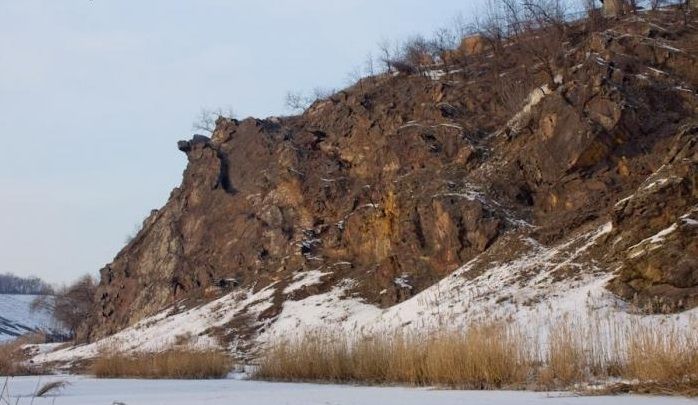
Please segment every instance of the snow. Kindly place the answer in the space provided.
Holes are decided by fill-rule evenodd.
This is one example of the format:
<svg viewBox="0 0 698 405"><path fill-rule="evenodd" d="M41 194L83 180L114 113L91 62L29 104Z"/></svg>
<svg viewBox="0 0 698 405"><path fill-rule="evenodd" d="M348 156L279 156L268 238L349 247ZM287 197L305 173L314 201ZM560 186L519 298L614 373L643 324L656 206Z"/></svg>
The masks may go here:
<svg viewBox="0 0 698 405"><path fill-rule="evenodd" d="M647 252L646 246L649 245L649 250L654 250L658 248L664 241L666 236L672 233L678 229L678 224L674 223L668 227L632 246L628 250L632 252L627 257L632 258L637 257Z"/></svg>
<svg viewBox="0 0 698 405"><path fill-rule="evenodd" d="M579 325L589 325L607 322L617 325L639 322L649 324L661 324L685 328L698 317L698 309L673 316L643 316L631 314L625 304L604 288L613 276L606 272L600 272L593 262L584 260L585 252L613 229L609 222L597 228L561 244L551 247L542 246L532 239L526 239L527 249L510 261L486 262L485 258L477 257L447 277L408 300L386 309L380 309L354 297L346 297L352 283L336 287L330 292L309 297L302 300L285 302L281 314L258 339L258 343L271 342L291 336L298 336L301 330L313 331L320 330L354 336L362 334L384 333L396 330L413 331L423 334L436 329L463 330L474 322L500 320L518 325L523 331L544 341L546 335L559 320L568 319ZM575 277L567 276L555 281L556 271L574 271ZM485 269L479 276L472 278L468 275L484 263ZM508 248L505 240L502 249Z"/></svg>
<svg viewBox="0 0 698 405"><path fill-rule="evenodd" d="M43 310L31 311L31 303L38 296L34 295L24 295L0 294L0 342L9 340L32 331L41 330L48 332L57 331L61 330L53 319L50 313Z"/></svg>
<svg viewBox="0 0 698 405"><path fill-rule="evenodd" d="M651 189L655 187L657 188L661 188L668 183L670 179L668 178L660 178L652 181L643 188L647 190Z"/></svg>
<svg viewBox="0 0 698 405"><path fill-rule="evenodd" d="M694 206L685 214L680 217L678 221L675 222L666 228L628 248L628 257L633 258L641 256L649 251L650 251L660 248L664 242L666 237L679 229L680 226L698 226L698 220L691 217L698 211L698 207Z"/></svg>
<svg viewBox="0 0 698 405"><path fill-rule="evenodd" d="M409 284L409 275L404 274L396 278L392 281L397 287L405 289L412 290L413 289L412 285Z"/></svg>
<svg viewBox="0 0 698 405"><path fill-rule="evenodd" d="M691 217L695 214L693 213L698 214L698 206L694 206L688 213L681 216L680 219L683 224L687 226L698 226L698 220L697 220Z"/></svg>
<svg viewBox="0 0 698 405"><path fill-rule="evenodd" d="M452 70L444 69L432 69L422 72L423 76L427 77L434 81L437 81L444 77L444 76L453 74L458 73L462 71L462 69L456 69Z"/></svg>
<svg viewBox="0 0 698 405"><path fill-rule="evenodd" d="M509 120L506 127L510 128L515 133L520 131L529 119L533 108L537 105L548 95L552 93L547 84L536 88L528 95L526 104L522 108L514 117Z"/></svg>
<svg viewBox="0 0 698 405"><path fill-rule="evenodd" d="M615 204L616 207L620 206L626 202L629 201L635 197L635 194L631 194L631 195L620 200Z"/></svg>
<svg viewBox="0 0 698 405"><path fill-rule="evenodd" d="M90 344L77 346L46 353L40 353L32 359L38 363L61 361L69 362L74 360L94 357L101 352L111 350L152 352L161 350L174 344L183 337L192 339L189 343L196 347L211 347L218 346L218 342L214 338L207 335L198 336L211 328L223 326L233 320L235 316L244 314L257 315L271 306L271 298L275 291L274 284L256 292L250 291L240 291L236 293L231 293L209 303L178 313L173 314L173 309L163 311L109 337Z"/></svg>
<svg viewBox="0 0 698 405"><path fill-rule="evenodd" d="M486 251L434 285L399 304L383 309L369 303L352 293L357 281L349 279L340 280L328 291L296 300L288 294L277 317L256 323L259 333L251 343L255 348L282 339L302 336L304 331L322 331L356 336L361 334L386 333L396 330L423 333L436 329L464 330L475 322L504 321L519 326L526 333L543 341L558 321L568 319L583 326L593 325L600 321L616 325L635 322L685 328L698 319L698 309L671 316L658 315L645 316L632 313L632 308L604 288L613 275L596 264L587 251L597 243L603 243L612 230L612 223L603 223L589 228L584 232L552 246L547 246L516 232L505 235ZM100 351L116 348L127 351L158 351L171 345L183 336L195 337L191 345L208 347L218 345L217 341L206 333L213 328L225 326L240 315L252 320L272 305L273 297L280 286L273 284L258 291L240 290L198 307L177 311L171 308L146 319L106 339L87 345L38 354L32 359L38 363L58 361L66 362L96 356ZM310 285L318 284L326 274L319 269L297 274L283 292L287 294ZM673 230L669 228L648 239L653 242L659 241ZM227 348L237 353L237 341ZM396 279L396 283L410 285L408 280ZM493 261L491 254L497 255L498 260Z"/></svg>
<svg viewBox="0 0 698 405"><path fill-rule="evenodd" d="M81 376L41 376L12 378L9 382L10 403L20 405L67 405L121 404L134 405L184 405L194 404L221 405L237 404L254 405L330 405L409 405L426 404L449 405L502 405L506 404L531 405L671 405L695 404L693 400L674 397L621 395L617 396L579 396L568 393L526 392L514 391L458 391L421 388L342 386L326 384L274 383L231 379L187 381L169 380L102 380ZM70 384L57 394L35 399L29 398L38 385L55 380L65 380Z"/></svg>
<svg viewBox="0 0 698 405"><path fill-rule="evenodd" d="M648 67L648 69L655 73L659 75L668 76L668 73L664 71L652 67Z"/></svg>
<svg viewBox="0 0 698 405"><path fill-rule="evenodd" d="M667 44L659 44L659 45L661 48L669 50L673 52L681 53L685 53L686 52L682 50L674 47Z"/></svg>
<svg viewBox="0 0 698 405"><path fill-rule="evenodd" d="M298 273L293 276L293 282L286 287L283 292L285 294L289 294L296 291L309 286L319 284L322 282L321 280L323 276L333 274L329 272L322 272L318 269L316 270L312 270L305 272Z"/></svg>
<svg viewBox="0 0 698 405"><path fill-rule="evenodd" d="M403 129L412 128L428 128L435 129L439 127L451 128L456 130L463 131L463 127L455 123L449 122L442 122L431 125L427 124L422 124L416 121L410 121L405 124L397 128L398 131Z"/></svg>

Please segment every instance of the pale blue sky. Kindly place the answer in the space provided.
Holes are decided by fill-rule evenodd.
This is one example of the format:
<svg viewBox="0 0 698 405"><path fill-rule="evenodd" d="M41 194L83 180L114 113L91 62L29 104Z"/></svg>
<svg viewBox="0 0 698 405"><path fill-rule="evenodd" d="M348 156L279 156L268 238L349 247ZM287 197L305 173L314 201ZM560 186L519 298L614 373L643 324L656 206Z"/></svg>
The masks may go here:
<svg viewBox="0 0 698 405"><path fill-rule="evenodd" d="M448 24L460 11L467 17L480 1L433 0L238 0L0 0L0 249L0 272L40 276L52 282L68 281L87 272L94 273L113 258L128 236L151 209L162 206L173 187L179 184L187 159L176 149L176 141L192 136L191 123L202 107L232 107L240 117L285 114L284 97L289 89L309 90L316 86L342 87L351 68L360 64L382 38L399 39L416 33L429 34L440 25Z"/></svg>

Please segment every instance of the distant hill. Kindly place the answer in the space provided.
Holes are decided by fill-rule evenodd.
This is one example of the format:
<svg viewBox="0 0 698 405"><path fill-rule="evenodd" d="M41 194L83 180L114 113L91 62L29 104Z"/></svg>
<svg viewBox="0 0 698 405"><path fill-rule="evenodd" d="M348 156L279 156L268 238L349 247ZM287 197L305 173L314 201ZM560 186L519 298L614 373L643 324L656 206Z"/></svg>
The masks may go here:
<svg viewBox="0 0 698 405"><path fill-rule="evenodd" d="M41 331L53 334L60 331L61 329L53 318L51 314L44 310L31 311L31 303L37 295L17 294L0 294L0 343L34 331Z"/></svg>

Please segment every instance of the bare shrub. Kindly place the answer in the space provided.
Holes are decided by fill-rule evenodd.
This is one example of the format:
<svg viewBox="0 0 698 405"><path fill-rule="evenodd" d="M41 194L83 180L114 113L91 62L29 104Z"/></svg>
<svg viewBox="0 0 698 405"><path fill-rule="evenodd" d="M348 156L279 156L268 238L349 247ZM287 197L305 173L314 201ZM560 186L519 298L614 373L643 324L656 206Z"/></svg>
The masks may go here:
<svg viewBox="0 0 698 405"><path fill-rule="evenodd" d="M301 92L295 91L288 91L285 98L285 103L286 107L293 111L303 111L308 108L308 107L312 101L305 96Z"/></svg>
<svg viewBox="0 0 698 405"><path fill-rule="evenodd" d="M433 35L433 38L430 42L431 53L441 59L444 65L449 65L453 63L452 57L454 49L459 45L459 40L463 37L458 37L457 33L453 30L447 27L443 27L436 30Z"/></svg>
<svg viewBox="0 0 698 405"><path fill-rule="evenodd" d="M386 63L388 67L389 71L395 71L406 74L412 74L422 72L424 67L434 64L434 59L438 52L435 48L433 42L420 35L416 35L402 43L398 50L392 53L387 53L392 57Z"/></svg>
<svg viewBox="0 0 698 405"><path fill-rule="evenodd" d="M495 89L498 100L509 116L513 116L521 110L525 104L531 92L535 86L530 77L520 77L502 76L496 82Z"/></svg>
<svg viewBox="0 0 698 405"><path fill-rule="evenodd" d="M606 21L600 9L597 4L597 0L582 0L582 5L586 15L589 29L590 33L591 32L601 31L606 26Z"/></svg>
<svg viewBox="0 0 698 405"><path fill-rule="evenodd" d="M21 349L21 343L17 341L1 344L0 345L0 375L5 376L13 376L30 374L30 370L24 364L25 358Z"/></svg>
<svg viewBox="0 0 698 405"><path fill-rule="evenodd" d="M211 135L215 130L216 126L216 121L221 117L229 119L235 118L236 114L232 108L228 107L229 108L220 108L212 109L204 108L200 110L199 114L192 124L192 129L196 131L202 131Z"/></svg>
<svg viewBox="0 0 698 405"><path fill-rule="evenodd" d="M87 325L91 313L97 286L97 281L90 275L85 275L72 284L58 288L53 296L39 296L32 302L31 306L32 310L45 310L51 312L56 320L69 331L69 336L74 337L80 327Z"/></svg>
<svg viewBox="0 0 698 405"><path fill-rule="evenodd" d="M224 378L232 368L232 363L229 357L220 351L199 349L176 348L154 353L140 353L126 354L115 352L102 354L93 362L91 370L94 375L99 378L134 378L157 379L169 378L182 379L209 379Z"/></svg>
<svg viewBox="0 0 698 405"><path fill-rule="evenodd" d="M30 362L25 347L26 345L37 344L46 342L46 337L39 333L31 333L4 343L0 343L0 376L10 376L33 375L45 373L47 371L38 366Z"/></svg>
<svg viewBox="0 0 698 405"><path fill-rule="evenodd" d="M319 87L315 87L311 92L309 96L300 91L288 91L285 98L285 104L288 109L295 112L302 112L308 108L316 101L330 98L337 90Z"/></svg>
<svg viewBox="0 0 698 405"><path fill-rule="evenodd" d="M539 64L551 83L553 82L555 77L564 57L564 45L568 38L568 29L565 17L566 11L563 0L531 0L523 2L523 6L527 26L524 31L527 37L520 41L521 48L526 56Z"/></svg>
<svg viewBox="0 0 698 405"><path fill-rule="evenodd" d="M507 36L506 20L503 13L502 9L497 1L493 0L486 0L484 12L475 17L475 23L476 29L481 37L486 41L489 47L493 52L493 61L495 70L498 70L502 62L504 50L504 46Z"/></svg>

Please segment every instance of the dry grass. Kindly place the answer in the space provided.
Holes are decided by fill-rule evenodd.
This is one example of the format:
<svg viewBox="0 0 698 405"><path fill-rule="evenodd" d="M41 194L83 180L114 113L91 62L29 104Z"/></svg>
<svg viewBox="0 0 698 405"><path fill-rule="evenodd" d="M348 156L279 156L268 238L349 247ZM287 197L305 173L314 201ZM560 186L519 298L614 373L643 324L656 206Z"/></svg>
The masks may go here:
<svg viewBox="0 0 698 405"><path fill-rule="evenodd" d="M660 330L644 327L635 334L629 337L627 348L626 376L630 379L636 381L639 388L644 391L662 393L674 393L698 396L698 332L694 329L690 331L680 331L674 328Z"/></svg>
<svg viewBox="0 0 698 405"><path fill-rule="evenodd" d="M50 394L56 394L62 390L70 384L66 381L62 380L58 380L56 381L52 381L44 384L35 392L34 397L44 397Z"/></svg>
<svg viewBox="0 0 698 405"><path fill-rule="evenodd" d="M402 334L365 336L359 339L351 339L335 334L310 333L295 341L285 341L272 346L263 358L256 373L258 378L281 380L317 380L337 382L359 382L377 384L441 385L457 388L491 389L518 386L524 382L530 372L520 334L503 325L484 325L471 328L463 334L439 334L427 339L421 339L414 335Z"/></svg>
<svg viewBox="0 0 698 405"><path fill-rule="evenodd" d="M14 376L38 374L40 371L34 366L27 363L27 356L23 349L23 346L32 342L29 337L27 338L20 338L6 343L0 344L0 376Z"/></svg>
<svg viewBox="0 0 698 405"><path fill-rule="evenodd" d="M294 340L284 340L271 345L262 357L255 376L262 379L292 381L320 381L377 384L401 384L473 389L580 389L586 384L611 381L611 377L622 379L626 391L697 396L698 392L698 332L690 327L683 330L629 324L620 326L611 320L597 321L583 325L566 320L553 324L543 342L529 338L518 328L501 323L473 325L465 332L447 332L433 333L428 337L407 333L381 334L353 337L330 333L312 332Z"/></svg>
<svg viewBox="0 0 698 405"><path fill-rule="evenodd" d="M162 379L168 378L177 379L207 379L224 378L232 368L231 359L225 354L219 351L177 348L155 353L147 353L125 354L114 352L102 355L95 360L92 366L92 373L99 378L129 378Z"/></svg>
<svg viewBox="0 0 698 405"><path fill-rule="evenodd" d="M25 366L23 365L24 359L19 343L15 342L9 342L11 343L0 344L0 376L13 376L25 374L27 371Z"/></svg>

